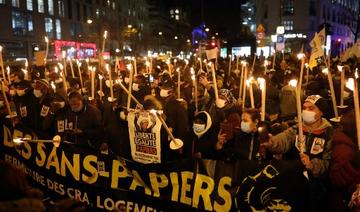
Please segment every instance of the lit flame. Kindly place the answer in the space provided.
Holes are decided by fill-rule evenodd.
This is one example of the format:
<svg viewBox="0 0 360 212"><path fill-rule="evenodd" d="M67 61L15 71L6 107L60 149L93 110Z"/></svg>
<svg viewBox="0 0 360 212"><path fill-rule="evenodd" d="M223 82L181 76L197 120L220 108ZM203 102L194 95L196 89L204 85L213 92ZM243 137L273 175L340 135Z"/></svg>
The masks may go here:
<svg viewBox="0 0 360 212"><path fill-rule="evenodd" d="M104 33L104 39L107 39L108 33L109 32L105 30Z"/></svg>
<svg viewBox="0 0 360 212"><path fill-rule="evenodd" d="M251 77L247 80L246 79L246 84L249 88L250 85L253 81L253 77Z"/></svg>
<svg viewBox="0 0 360 212"><path fill-rule="evenodd" d="M103 76L101 75L99 75L99 80L102 80L103 78Z"/></svg>
<svg viewBox="0 0 360 212"><path fill-rule="evenodd" d="M264 78L257 78L257 80L259 84L261 90L264 90L266 81L265 80Z"/></svg>
<svg viewBox="0 0 360 212"><path fill-rule="evenodd" d="M297 80L295 79L293 79L289 81L289 85L293 87L297 87Z"/></svg>
<svg viewBox="0 0 360 212"><path fill-rule="evenodd" d="M328 74L329 72L328 68L324 68L322 71L323 74Z"/></svg>
<svg viewBox="0 0 360 212"><path fill-rule="evenodd" d="M62 51L62 58L65 59L66 57L66 51Z"/></svg>
<svg viewBox="0 0 360 212"><path fill-rule="evenodd" d="M24 138L16 138L12 140L14 141L13 142L17 144L25 143L24 142Z"/></svg>
<svg viewBox="0 0 360 212"><path fill-rule="evenodd" d="M59 63L58 64L59 67L62 71L64 67L63 68L63 64Z"/></svg>
<svg viewBox="0 0 360 212"><path fill-rule="evenodd" d="M56 90L56 86L54 82L52 80L51 85L52 89L55 91Z"/></svg>
<svg viewBox="0 0 360 212"><path fill-rule="evenodd" d="M358 79L359 77L358 72L358 68L356 68L355 75L355 79Z"/></svg>
<svg viewBox="0 0 360 212"><path fill-rule="evenodd" d="M10 74L10 67L8 66L6 67L7 73L8 74Z"/></svg>
<svg viewBox="0 0 360 212"><path fill-rule="evenodd" d="M346 87L351 90L354 91L355 83L355 82L354 78L349 78L347 82L346 83Z"/></svg>
<svg viewBox="0 0 360 212"><path fill-rule="evenodd" d="M55 73L58 73L58 67L56 65L54 68Z"/></svg>
<svg viewBox="0 0 360 212"><path fill-rule="evenodd" d="M264 61L264 66L268 66L269 65L269 61L267 60Z"/></svg>
<svg viewBox="0 0 360 212"><path fill-rule="evenodd" d="M148 61L146 61L145 64L148 68L150 66L150 62Z"/></svg>
<svg viewBox="0 0 360 212"><path fill-rule="evenodd" d="M305 67L308 68L309 66L309 64L307 63L305 63Z"/></svg>
<svg viewBox="0 0 360 212"><path fill-rule="evenodd" d="M4 47L0 46L0 52L4 49L2 48Z"/></svg>
<svg viewBox="0 0 360 212"><path fill-rule="evenodd" d="M171 64L170 63L170 59L167 59L166 62L167 65Z"/></svg>
<svg viewBox="0 0 360 212"><path fill-rule="evenodd" d="M25 67L27 70L28 66L28 60L26 58L25 63Z"/></svg>
<svg viewBox="0 0 360 212"><path fill-rule="evenodd" d="M90 71L95 72L96 71L96 67L91 67Z"/></svg>
<svg viewBox="0 0 360 212"><path fill-rule="evenodd" d="M189 62L187 59L184 60L186 64L187 66Z"/></svg>
<svg viewBox="0 0 360 212"><path fill-rule="evenodd" d="M106 63L105 68L107 71L110 71L110 66L111 65L107 64Z"/></svg>
<svg viewBox="0 0 360 212"><path fill-rule="evenodd" d="M243 60L242 62L241 60L241 65L246 66L247 64L247 62Z"/></svg>
<svg viewBox="0 0 360 212"><path fill-rule="evenodd" d="M298 59L300 60L304 58L305 56L305 54L303 53L299 53L297 56Z"/></svg>
<svg viewBox="0 0 360 212"><path fill-rule="evenodd" d="M201 58L197 58L198 61L201 61Z"/></svg>
<svg viewBox="0 0 360 212"><path fill-rule="evenodd" d="M343 70L343 66L338 65L337 68L341 73Z"/></svg>
<svg viewBox="0 0 360 212"><path fill-rule="evenodd" d="M132 64L127 64L126 66L129 71L132 70Z"/></svg>
<svg viewBox="0 0 360 212"><path fill-rule="evenodd" d="M48 37L46 35L44 38L46 43L50 42L49 41Z"/></svg>

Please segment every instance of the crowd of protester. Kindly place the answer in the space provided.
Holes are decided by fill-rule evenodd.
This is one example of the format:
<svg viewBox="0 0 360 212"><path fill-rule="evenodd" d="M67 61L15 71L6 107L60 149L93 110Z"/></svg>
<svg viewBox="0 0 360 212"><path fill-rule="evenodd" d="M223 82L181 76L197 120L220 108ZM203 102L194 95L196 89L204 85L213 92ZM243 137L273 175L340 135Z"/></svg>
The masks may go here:
<svg viewBox="0 0 360 212"><path fill-rule="evenodd" d="M346 109L341 110L341 122L330 122L334 116L329 90L327 76L322 73L323 64L304 74L302 89L302 123L297 123L296 96L296 88L289 85L289 80L299 78L300 63L294 55L285 55L277 54L273 70L271 64L265 70L263 57L258 57L252 70L252 58L240 58L248 62L249 75L255 78L262 77L266 79L266 120L261 122L261 89L256 82L251 84L255 104L252 109L248 85L246 99L239 98L240 79L242 66L233 61L232 70L228 72L228 60L219 59L216 68L216 76L219 101L215 101L214 85L210 71L193 56L187 65L185 61L172 59L170 64L154 58L150 67L140 57L137 63L137 73L132 80L132 94L139 102L131 101L130 109L163 110L162 115L175 138L181 139L184 143L183 147L177 150L170 149L168 135L162 126L161 133L162 163L188 158L199 158L229 161L242 160L297 160L301 162L309 180L311 211L347 211L359 209L360 203L360 155L357 138L352 93L348 88L344 91ZM17 66L11 66L10 83L4 81L4 88L12 110L18 115L10 120L15 124L28 127L40 138L49 139L56 135L60 135L61 139L87 148L91 148L131 160L130 142L127 118L127 103L128 95L121 86L128 88L130 80L129 71L126 64L133 61L121 60L119 64L112 63L110 67L113 83L109 82L109 73L105 66L95 63L82 63L80 69L81 81L76 71L75 78L71 77L71 68L68 63L66 78L56 71L57 63L50 63L43 67L34 67L26 74ZM336 97L340 100L340 74L336 67L341 63L334 59L331 64ZM347 75L352 77L358 64L355 58L343 64ZM95 98L91 98L91 84L89 66L96 66ZM302 124L305 141L304 151L300 151L298 139L298 125ZM24 186L15 196L6 196L6 200L16 199L29 193ZM8 112L0 95L0 112L3 122ZM10 171L7 164L0 164L0 178ZM195 70L197 93L194 90L191 67ZM176 70L180 71L180 96L177 92L178 77ZM113 86L114 98L110 99L110 86ZM103 77L104 86L100 88L101 84L99 76ZM4 195L7 191L2 191L2 185L0 195ZM5 176L8 180L18 180ZM68 84L64 87L64 78Z"/></svg>

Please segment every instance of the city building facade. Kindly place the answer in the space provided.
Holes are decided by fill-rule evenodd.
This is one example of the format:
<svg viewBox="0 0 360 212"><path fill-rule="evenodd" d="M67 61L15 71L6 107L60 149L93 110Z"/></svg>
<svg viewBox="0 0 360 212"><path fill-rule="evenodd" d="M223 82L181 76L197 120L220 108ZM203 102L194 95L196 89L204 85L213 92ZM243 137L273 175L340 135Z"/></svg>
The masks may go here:
<svg viewBox="0 0 360 212"><path fill-rule="evenodd" d="M359 0L254 0L252 1L255 5L256 13L256 22L257 26L261 24L264 26L268 39L272 35L276 35L276 30L278 26L284 26L285 30L284 36L286 40L286 46L285 50L291 51L293 46L297 46L296 49L299 49L302 44L310 42L316 32L319 32L325 25L327 33L327 46L333 50L337 49L338 52L332 52L332 54L339 54L339 52L343 51L354 43L354 33L351 31L356 29L357 19L355 18L358 14L359 6ZM267 40L271 43L271 38Z"/></svg>

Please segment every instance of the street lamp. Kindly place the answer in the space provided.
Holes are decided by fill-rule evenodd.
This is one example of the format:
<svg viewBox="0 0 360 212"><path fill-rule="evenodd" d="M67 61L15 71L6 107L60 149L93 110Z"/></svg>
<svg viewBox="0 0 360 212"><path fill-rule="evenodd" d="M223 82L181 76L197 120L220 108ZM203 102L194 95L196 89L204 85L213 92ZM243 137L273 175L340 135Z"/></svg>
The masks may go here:
<svg viewBox="0 0 360 212"><path fill-rule="evenodd" d="M90 19L89 18L86 22L89 24L92 24L94 22Z"/></svg>
<svg viewBox="0 0 360 212"><path fill-rule="evenodd" d="M158 35L162 36L160 35L164 34L160 31L159 33L158 31Z"/></svg>
<svg viewBox="0 0 360 212"><path fill-rule="evenodd" d="M130 30L132 27L132 25L130 24L127 26Z"/></svg>
<svg viewBox="0 0 360 212"><path fill-rule="evenodd" d="M175 36L174 39L177 40L178 38L178 36Z"/></svg>
<svg viewBox="0 0 360 212"><path fill-rule="evenodd" d="M205 28L205 31L208 32L211 30L209 28Z"/></svg>
<svg viewBox="0 0 360 212"><path fill-rule="evenodd" d="M187 43L190 43L191 42L190 39L187 39Z"/></svg>

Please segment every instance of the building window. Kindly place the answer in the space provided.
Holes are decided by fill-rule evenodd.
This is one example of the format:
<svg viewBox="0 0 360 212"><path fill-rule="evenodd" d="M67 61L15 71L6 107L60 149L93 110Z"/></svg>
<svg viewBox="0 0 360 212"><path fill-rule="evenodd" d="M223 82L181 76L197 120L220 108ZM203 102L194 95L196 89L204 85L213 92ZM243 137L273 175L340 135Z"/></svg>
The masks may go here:
<svg viewBox="0 0 360 212"><path fill-rule="evenodd" d="M37 1L38 5L38 12L40 13L44 13L45 9L44 11L44 0L39 0Z"/></svg>
<svg viewBox="0 0 360 212"><path fill-rule="evenodd" d="M33 1L31 0L27 0L26 3L27 10L32 11L33 9Z"/></svg>
<svg viewBox="0 0 360 212"><path fill-rule="evenodd" d="M54 4L53 0L48 0L48 11L50 15L54 15Z"/></svg>
<svg viewBox="0 0 360 212"><path fill-rule="evenodd" d="M56 37L57 39L61 39L61 21L58 19L57 18L55 23L56 25Z"/></svg>
<svg viewBox="0 0 360 212"><path fill-rule="evenodd" d="M33 20L31 15L28 15L28 32L29 34L33 34L34 29L33 28Z"/></svg>
<svg viewBox="0 0 360 212"><path fill-rule="evenodd" d="M27 27L26 18L24 14L19 12L13 11L12 12L12 24L13 34L18 36L25 35L27 30Z"/></svg>
<svg viewBox="0 0 360 212"><path fill-rule="evenodd" d="M283 14L286 15L293 15L294 13L294 1L292 0L284 0L283 5Z"/></svg>
<svg viewBox="0 0 360 212"><path fill-rule="evenodd" d="M12 0L12 6L15 7L20 7L20 3L19 0Z"/></svg>
<svg viewBox="0 0 360 212"><path fill-rule="evenodd" d="M294 27L293 25L294 25L292 20L284 20L283 22L283 26L284 26L286 31L291 31L295 28Z"/></svg>
<svg viewBox="0 0 360 212"><path fill-rule="evenodd" d="M53 34L54 34L53 31L53 22L51 18L45 18L45 30L46 34L49 38L53 38L54 37Z"/></svg>
<svg viewBox="0 0 360 212"><path fill-rule="evenodd" d="M0 4L5 4L5 0L0 0Z"/></svg>
<svg viewBox="0 0 360 212"><path fill-rule="evenodd" d="M58 12L60 17L65 17L64 9L64 5L63 1L59 0L61 1L58 1Z"/></svg>

